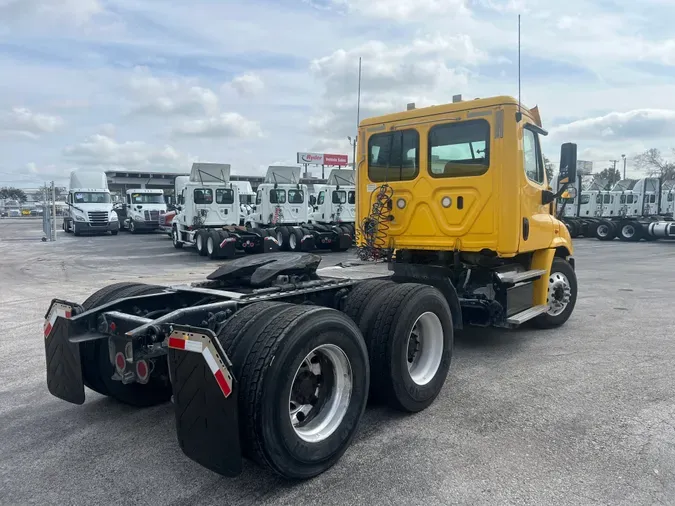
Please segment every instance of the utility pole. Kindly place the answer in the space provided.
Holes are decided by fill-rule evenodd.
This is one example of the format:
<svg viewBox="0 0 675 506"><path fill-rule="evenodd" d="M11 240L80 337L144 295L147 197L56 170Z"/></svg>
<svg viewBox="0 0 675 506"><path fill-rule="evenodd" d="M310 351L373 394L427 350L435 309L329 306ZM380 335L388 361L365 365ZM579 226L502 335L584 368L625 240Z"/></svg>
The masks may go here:
<svg viewBox="0 0 675 506"><path fill-rule="evenodd" d="M626 179L626 171L627 159L625 154L622 154L623 164L623 179Z"/></svg>
<svg viewBox="0 0 675 506"><path fill-rule="evenodd" d="M613 165L613 174L614 174L616 170L616 166L619 160L610 160L610 164L611 162Z"/></svg>
<svg viewBox="0 0 675 506"><path fill-rule="evenodd" d="M52 212L52 218L51 222L52 234L52 240L55 241L57 236L56 229L56 216L55 193L55 184L53 180L51 183ZM48 209L48 208L44 210L46 211Z"/></svg>

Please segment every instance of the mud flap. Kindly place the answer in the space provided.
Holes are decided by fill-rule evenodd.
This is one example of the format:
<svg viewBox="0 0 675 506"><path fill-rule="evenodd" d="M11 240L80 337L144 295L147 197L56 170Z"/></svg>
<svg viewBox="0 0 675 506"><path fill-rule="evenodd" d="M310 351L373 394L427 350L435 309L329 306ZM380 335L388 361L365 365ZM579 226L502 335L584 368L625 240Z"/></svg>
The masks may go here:
<svg viewBox="0 0 675 506"><path fill-rule="evenodd" d="M227 237L221 241L221 242L218 246L218 250L217 255L219 259L231 259L236 257L236 239L233 237Z"/></svg>
<svg viewBox="0 0 675 506"><path fill-rule="evenodd" d="M177 434L179 444L186 456L207 468L221 475L230 477L240 475L242 468L242 457L240 445L238 421L237 386L231 371L232 365L212 332L206 329L175 325L168 341L168 358L172 382Z"/></svg>
<svg viewBox="0 0 675 506"><path fill-rule="evenodd" d="M315 249L315 241L314 236L309 234L305 234L302 238L301 243L301 251L307 252L312 251Z"/></svg>
<svg viewBox="0 0 675 506"><path fill-rule="evenodd" d="M353 240L352 242L352 237L348 234L343 233L339 233L338 235L339 239L339 249L342 250L347 250L352 246Z"/></svg>
<svg viewBox="0 0 675 506"><path fill-rule="evenodd" d="M85 400L84 386L82 372L79 343L73 343L69 341L72 323L70 319L72 306L61 302L53 301L45 318L45 325L44 330L47 377L47 384L49 392L56 397L75 404L83 404Z"/></svg>
<svg viewBox="0 0 675 506"><path fill-rule="evenodd" d="M280 250L280 246L276 238L268 236L263 238L263 249L262 253L278 252Z"/></svg>

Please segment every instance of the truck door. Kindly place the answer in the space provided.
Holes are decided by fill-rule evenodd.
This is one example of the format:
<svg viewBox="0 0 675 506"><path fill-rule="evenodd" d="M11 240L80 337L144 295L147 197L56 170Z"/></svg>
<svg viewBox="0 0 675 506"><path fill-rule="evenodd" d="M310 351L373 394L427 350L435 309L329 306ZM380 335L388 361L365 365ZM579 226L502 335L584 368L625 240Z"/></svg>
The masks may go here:
<svg viewBox="0 0 675 506"><path fill-rule="evenodd" d="M521 230L519 252L539 250L548 248L554 238L554 225L549 206L542 203L542 196L547 187L544 163L538 135L534 128L529 128L526 124L522 131L522 160L523 172L520 176Z"/></svg>

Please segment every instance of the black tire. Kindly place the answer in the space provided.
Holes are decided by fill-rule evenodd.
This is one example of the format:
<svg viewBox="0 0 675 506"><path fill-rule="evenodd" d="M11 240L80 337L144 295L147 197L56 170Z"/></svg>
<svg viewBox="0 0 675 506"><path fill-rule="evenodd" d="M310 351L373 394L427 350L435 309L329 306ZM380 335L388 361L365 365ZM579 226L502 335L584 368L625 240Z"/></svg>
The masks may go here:
<svg viewBox="0 0 675 506"><path fill-rule="evenodd" d="M395 283L387 279L376 279L363 281L357 284L345 298L343 312L353 320L360 329L365 337L369 330L368 326L372 321L376 315L376 311L379 310L379 301L374 300L380 294L389 292L385 287L394 285ZM367 310L369 314L367 321L363 318Z"/></svg>
<svg viewBox="0 0 675 506"><path fill-rule="evenodd" d="M614 239L616 235L616 230L612 222L605 220L601 220L595 228L594 232L596 238L602 241L610 241Z"/></svg>
<svg viewBox="0 0 675 506"><path fill-rule="evenodd" d="M579 235L580 231L580 227L578 223L576 222L567 222L566 224L570 234L571 239L572 238L577 238Z"/></svg>
<svg viewBox="0 0 675 506"><path fill-rule="evenodd" d="M176 225L172 226L172 231L171 236L173 245L175 249L179 249L183 248L184 243L180 241L180 234Z"/></svg>
<svg viewBox="0 0 675 506"><path fill-rule="evenodd" d="M137 407L145 407L152 406L169 401L172 393L166 357L157 358L154 363L154 369L147 384L134 383L124 384L120 381L113 380L114 367L110 362L107 340L98 340L96 354L98 375L108 392L109 396L122 403ZM117 292L112 300L156 293L164 290L163 286L137 284L128 288L124 288Z"/></svg>
<svg viewBox="0 0 675 506"><path fill-rule="evenodd" d="M406 283L383 288L388 293L366 340L368 347L371 369L371 395L377 400L384 400L393 408L409 412L419 412L429 406L441 391L450 367L453 347L453 325L451 311L442 293L436 288L421 284ZM409 370L409 363L414 363L414 359L421 360L415 373L415 365ZM410 345L416 342L418 349L411 352ZM413 335L416 328L421 344ZM438 352L422 355L436 348ZM425 332L429 339L425 344Z"/></svg>
<svg viewBox="0 0 675 506"><path fill-rule="evenodd" d="M369 368L366 348L360 332L354 323L341 312L328 308L282 304L276 306L269 303L264 307L260 304L242 310L241 321L234 330L225 327L221 340L232 353L235 377L239 377L239 396L240 428L244 455L287 479L306 479L318 475L332 466L346 450L354 436L366 405L369 380ZM325 345L337 346L348 359L352 378L352 389L344 415L329 436L319 442L310 442L300 437L292 425L289 404L294 379L305 357L318 347ZM242 311L247 311L251 318L246 318ZM327 385L334 376L327 376Z"/></svg>
<svg viewBox="0 0 675 506"><path fill-rule="evenodd" d="M139 231L137 231L135 223L133 219L130 219L128 227L128 231L132 234L135 234Z"/></svg>
<svg viewBox="0 0 675 506"><path fill-rule="evenodd" d="M302 243L303 233L301 228L295 227L287 227L289 230L289 244L288 248L290 251L297 252L302 250ZM294 246L291 237L295 238Z"/></svg>
<svg viewBox="0 0 675 506"><path fill-rule="evenodd" d="M112 230L111 233L112 236L117 236L118 234L118 230Z"/></svg>
<svg viewBox="0 0 675 506"><path fill-rule="evenodd" d="M200 256L207 256L206 243L207 236L205 231L200 229L200 230L196 231L195 236L195 246L197 251Z"/></svg>
<svg viewBox="0 0 675 506"><path fill-rule="evenodd" d="M624 221L619 224L617 228L618 232L618 236L621 241L628 242L637 242L641 239L644 234L643 228L641 224L635 221Z"/></svg>
<svg viewBox="0 0 675 506"><path fill-rule="evenodd" d="M99 341L84 342L80 347L80 350L84 384L91 389L103 395L110 395L106 386L101 380L98 368L98 359L97 357ZM104 287L88 297L82 304L84 310L89 310L100 306L119 298L117 295L120 291L137 286L145 286L138 283L130 282L121 282Z"/></svg>
<svg viewBox="0 0 675 506"><path fill-rule="evenodd" d="M205 255L212 259L216 259L220 258L220 244L223 240L220 240L220 235L218 230L211 230L205 232L203 236L205 239L205 244L203 248L205 251Z"/></svg>
<svg viewBox="0 0 675 506"><path fill-rule="evenodd" d="M290 232L288 227L284 226L280 226L276 228L276 237L280 244L280 249L286 251L289 249L289 244Z"/></svg>
<svg viewBox="0 0 675 506"><path fill-rule="evenodd" d="M73 220L72 227L72 228L74 236L81 236L81 231L79 230L78 229L76 224Z"/></svg>
<svg viewBox="0 0 675 506"><path fill-rule="evenodd" d="M577 281L575 271L565 259L556 256L553 261L549 278L549 285L556 282L556 273L562 273L567 279L569 283L570 292L569 296L570 298L564 310L559 314L551 314L548 312L538 316L532 321L534 325L539 328L546 329L558 327L562 325L568 320L572 313L576 303L577 295Z"/></svg>

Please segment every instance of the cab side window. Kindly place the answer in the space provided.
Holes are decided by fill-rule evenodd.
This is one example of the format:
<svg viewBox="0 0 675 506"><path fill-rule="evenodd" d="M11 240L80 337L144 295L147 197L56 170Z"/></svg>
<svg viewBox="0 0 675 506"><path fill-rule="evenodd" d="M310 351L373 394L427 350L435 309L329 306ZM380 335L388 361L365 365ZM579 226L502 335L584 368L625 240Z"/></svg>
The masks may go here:
<svg viewBox="0 0 675 506"><path fill-rule="evenodd" d="M325 198L325 192L323 191L321 191L318 196L317 203L317 205L321 205L324 204Z"/></svg>
<svg viewBox="0 0 675 506"><path fill-rule="evenodd" d="M580 204L588 204L590 201L590 195L586 194L582 194Z"/></svg>
<svg viewBox="0 0 675 506"><path fill-rule="evenodd" d="M258 190L256 194L256 205L260 205L262 202L262 190Z"/></svg>
<svg viewBox="0 0 675 506"><path fill-rule="evenodd" d="M538 184L543 184L545 181L545 175L538 136L535 132L527 128L523 128L523 143L524 169L528 179Z"/></svg>

